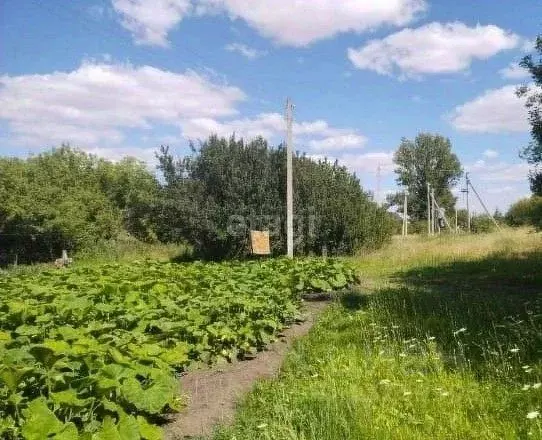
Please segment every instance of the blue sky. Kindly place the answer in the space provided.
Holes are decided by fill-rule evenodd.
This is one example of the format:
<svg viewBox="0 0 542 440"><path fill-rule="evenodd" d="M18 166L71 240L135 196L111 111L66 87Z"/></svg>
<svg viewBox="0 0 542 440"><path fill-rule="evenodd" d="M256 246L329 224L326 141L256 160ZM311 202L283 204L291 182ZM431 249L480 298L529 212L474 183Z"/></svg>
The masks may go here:
<svg viewBox="0 0 542 440"><path fill-rule="evenodd" d="M439 133L450 138L456 153L490 208L506 209L511 202L529 193L526 176L529 168L517 155L530 138L523 103L513 95L516 87L530 79L516 64L531 49L534 38L542 31L542 2L531 0L506 1L394 0L301 0L286 2L275 0L103 0L74 1L2 0L0 15L0 154L23 156L66 142L113 160L127 154L152 162L153 152L160 143L170 144L179 154L187 151L188 140L204 138L212 133L250 137L262 134L275 144L284 139L283 111L287 95L296 103L295 148L313 156L336 158L357 173L366 190L377 190L376 169L381 166L381 198L395 189L392 156L402 137L414 138L420 131Z"/></svg>

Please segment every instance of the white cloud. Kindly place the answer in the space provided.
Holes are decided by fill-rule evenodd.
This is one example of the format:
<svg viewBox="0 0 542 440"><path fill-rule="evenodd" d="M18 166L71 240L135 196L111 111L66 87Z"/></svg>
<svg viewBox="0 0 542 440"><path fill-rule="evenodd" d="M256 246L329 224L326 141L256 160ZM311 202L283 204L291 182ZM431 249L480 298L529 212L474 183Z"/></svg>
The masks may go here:
<svg viewBox="0 0 542 440"><path fill-rule="evenodd" d="M375 173L380 165L382 177L383 176L393 173L394 167L393 159L394 153L392 152L367 152L369 153L357 154L345 154L338 157L340 163L346 166L353 171L358 172Z"/></svg>
<svg viewBox="0 0 542 440"><path fill-rule="evenodd" d="M358 134L351 133L345 134L326 137L322 139L316 140L314 139L309 142L309 146L313 149L318 150L324 150L328 151L348 149L357 148L363 147L367 141L366 137Z"/></svg>
<svg viewBox="0 0 542 440"><path fill-rule="evenodd" d="M247 58L251 60L267 55L267 51L261 51L250 47L244 44L238 43L232 43L225 46L225 50L238 53Z"/></svg>
<svg viewBox="0 0 542 440"><path fill-rule="evenodd" d="M499 73L503 79L513 79L515 80L520 79L525 79L530 77L530 74L528 70L519 66L518 62L511 62L508 66L500 70Z"/></svg>
<svg viewBox="0 0 542 440"><path fill-rule="evenodd" d="M386 25L403 26L412 20L427 8L425 0L380 0L376 1L358 0L296 0L292 2L273 0L198 0L200 5L199 12L218 11L226 11L232 19L242 19L264 36L268 37L281 44L299 47L346 32L355 32L359 33L372 30L379 26Z"/></svg>
<svg viewBox="0 0 542 440"><path fill-rule="evenodd" d="M126 29L131 32L137 44L161 46L166 47L168 43L167 37L169 32L175 28L180 22L191 10L191 0L112 0L112 4L115 10L120 16L120 23Z"/></svg>
<svg viewBox="0 0 542 440"><path fill-rule="evenodd" d="M462 105L456 107L454 111L448 117L453 126L460 131L486 133L519 132L525 132L529 130L528 117L527 111L524 105L524 101L516 96L517 85L509 85L501 88L488 90L478 97Z"/></svg>
<svg viewBox="0 0 542 440"><path fill-rule="evenodd" d="M496 163L489 163L484 160L480 160L472 164L468 165L464 168L471 173L475 173L477 180L484 182L526 182L530 167L527 163L508 163L503 161Z"/></svg>
<svg viewBox="0 0 542 440"><path fill-rule="evenodd" d="M42 75L0 76L0 119L7 120L14 141L29 146L41 146L69 142L85 146L118 143L124 139L124 130L135 128L150 130L155 124L164 124L178 127L182 120L188 118L226 117L237 113L235 104L246 97L239 88L214 83L205 77L191 71L180 74L147 66L136 67L129 65L94 63L83 63L78 69L71 72L58 72Z"/></svg>
<svg viewBox="0 0 542 440"><path fill-rule="evenodd" d="M349 60L359 69L371 70L384 75L392 75L397 72L403 77L417 77L424 74L437 74L457 72L468 69L473 61L477 59L483 60L487 59L503 50L515 48L521 43L521 38L494 25L470 27L460 22L443 24L434 22L415 29L406 28L383 39L370 41L358 49L349 48L348 53Z"/></svg>
<svg viewBox="0 0 542 440"><path fill-rule="evenodd" d="M499 155L500 154L496 151L491 149L486 149L483 154L486 158L491 159L497 158Z"/></svg>
<svg viewBox="0 0 542 440"><path fill-rule="evenodd" d="M220 121L215 118L192 118L184 120L182 124L184 136L189 139L204 139L213 134L227 137L233 135L247 139L251 139L261 136L271 141L281 141L285 136L286 125L282 114L278 113L262 113L252 118L248 118ZM320 152L335 152L343 150L363 147L367 141L366 137L352 129L345 129L332 127L324 120L294 122L295 149L303 150L305 146Z"/></svg>
<svg viewBox="0 0 542 440"><path fill-rule="evenodd" d="M403 26L417 17L427 6L425 0L381 0L377 1L357 0L298 0L289 3L275 0L111 0L114 8L120 16L121 25L132 33L137 43L153 45L167 46L167 34L189 14L202 15L224 13L228 14L232 20L241 19L261 34L281 44L300 47L341 33L352 32L361 33L384 25Z"/></svg>

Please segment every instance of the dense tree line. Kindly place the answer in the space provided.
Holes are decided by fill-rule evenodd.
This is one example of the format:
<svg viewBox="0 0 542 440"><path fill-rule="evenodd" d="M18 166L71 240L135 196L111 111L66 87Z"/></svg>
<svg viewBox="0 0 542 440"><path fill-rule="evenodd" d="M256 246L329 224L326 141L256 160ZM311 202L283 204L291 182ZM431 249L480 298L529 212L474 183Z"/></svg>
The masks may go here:
<svg viewBox="0 0 542 440"><path fill-rule="evenodd" d="M164 177L158 209L157 236L164 241L188 240L198 255L208 259L235 258L245 256L248 248L247 237L250 229L271 231L272 250L276 255L286 252L285 226L286 154L284 147L270 148L265 139L259 138L246 143L243 139L211 137L197 148L193 146L192 155L178 159L174 158L167 148L162 148L158 156L160 169ZM297 254L320 254L325 247L329 254L348 254L365 247L378 247L390 237L393 226L392 216L373 202L369 194L363 191L357 178L340 165L326 161L316 161L298 154L294 159L294 211L295 249Z"/></svg>
<svg viewBox="0 0 542 440"><path fill-rule="evenodd" d="M50 260L59 256L62 249L77 251L126 233L142 241L181 242L191 244L197 257L213 259L247 256L249 229L267 229L271 231L273 252L278 255L285 250L285 151L282 147L272 148L262 138L249 141L211 137L186 157L174 158L167 147L162 147L157 154L159 174L155 174L142 163L130 157L114 163L65 146L30 158L0 158L0 264L12 263L16 255L20 262ZM299 154L294 161L296 252L300 254L320 253L325 246L330 254L348 254L364 247L377 247L390 238L393 225L389 214L372 202L370 195L362 190L357 178L338 164L313 160Z"/></svg>
<svg viewBox="0 0 542 440"><path fill-rule="evenodd" d="M148 239L152 237L150 224L149 201L158 190L157 182L141 163L133 159L127 158L118 163L113 163L64 146L46 153L25 159L13 158L0 158L0 263L12 262L15 257L21 262L57 258L62 249L78 249L89 246L97 241L111 239L124 230L141 239Z"/></svg>

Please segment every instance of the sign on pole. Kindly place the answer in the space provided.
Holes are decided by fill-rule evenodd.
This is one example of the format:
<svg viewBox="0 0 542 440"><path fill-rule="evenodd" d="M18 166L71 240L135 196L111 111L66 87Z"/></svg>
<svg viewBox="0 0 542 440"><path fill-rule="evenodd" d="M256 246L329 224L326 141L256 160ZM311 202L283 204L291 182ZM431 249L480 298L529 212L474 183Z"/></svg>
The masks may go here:
<svg viewBox="0 0 542 440"><path fill-rule="evenodd" d="M268 231L250 231L251 243L252 253L255 255L271 255L270 240L270 236Z"/></svg>

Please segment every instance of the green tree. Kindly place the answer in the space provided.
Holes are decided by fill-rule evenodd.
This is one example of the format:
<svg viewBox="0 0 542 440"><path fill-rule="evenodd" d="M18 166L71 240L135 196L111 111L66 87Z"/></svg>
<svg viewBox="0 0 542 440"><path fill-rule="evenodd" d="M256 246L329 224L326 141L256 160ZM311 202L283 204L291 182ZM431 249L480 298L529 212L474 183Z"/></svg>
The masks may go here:
<svg viewBox="0 0 542 440"><path fill-rule="evenodd" d="M439 135L420 133L413 141L403 138L399 147L394 156L394 162L396 166L397 183L408 190L409 196L409 216L414 221L427 219L427 182L434 190L437 203L448 212L452 211L456 203L456 199L450 190L458 181L462 174L461 165L457 156L453 153L450 140ZM395 206L399 212L402 212L403 200L403 191L388 197L389 206Z"/></svg>
<svg viewBox="0 0 542 440"><path fill-rule="evenodd" d="M270 230L272 249L274 254L283 254L286 248L285 225L286 169L286 152L282 145L272 149L262 137L248 142L233 137L229 139L212 136L198 147L192 146L192 155L174 160L167 147L161 147L158 157L163 179L156 215L158 237L163 241L189 241L198 256L207 259L237 258L246 256L248 247L247 238L249 229ZM361 187L358 179L337 163L312 160L304 155L295 155L294 160L294 210L295 250L297 254L319 254L325 245L330 254L348 254L364 247L377 247L390 238L392 226L391 216L371 201L369 196Z"/></svg>
<svg viewBox="0 0 542 440"><path fill-rule="evenodd" d="M123 230L139 238L152 238L151 221L152 208L158 189L158 184L154 176L140 163L133 159L126 159L118 163L113 163L66 146L25 159L0 158L0 261L4 263L11 261L16 253L20 262L50 260L59 256L62 249L78 250L95 245L97 241L114 239Z"/></svg>
<svg viewBox="0 0 542 440"><path fill-rule="evenodd" d="M535 169L530 174L531 189L535 195L542 196L542 171L539 166L542 166L542 35L537 38L535 46L535 50L538 54L538 60L531 54L524 57L520 63L520 66L525 68L530 72L533 82L530 86L525 85L519 88L517 92L518 96L526 99L526 105L529 115L529 120L531 127L531 135L532 139L528 146L522 151L522 157L526 159L530 164L535 165Z"/></svg>

